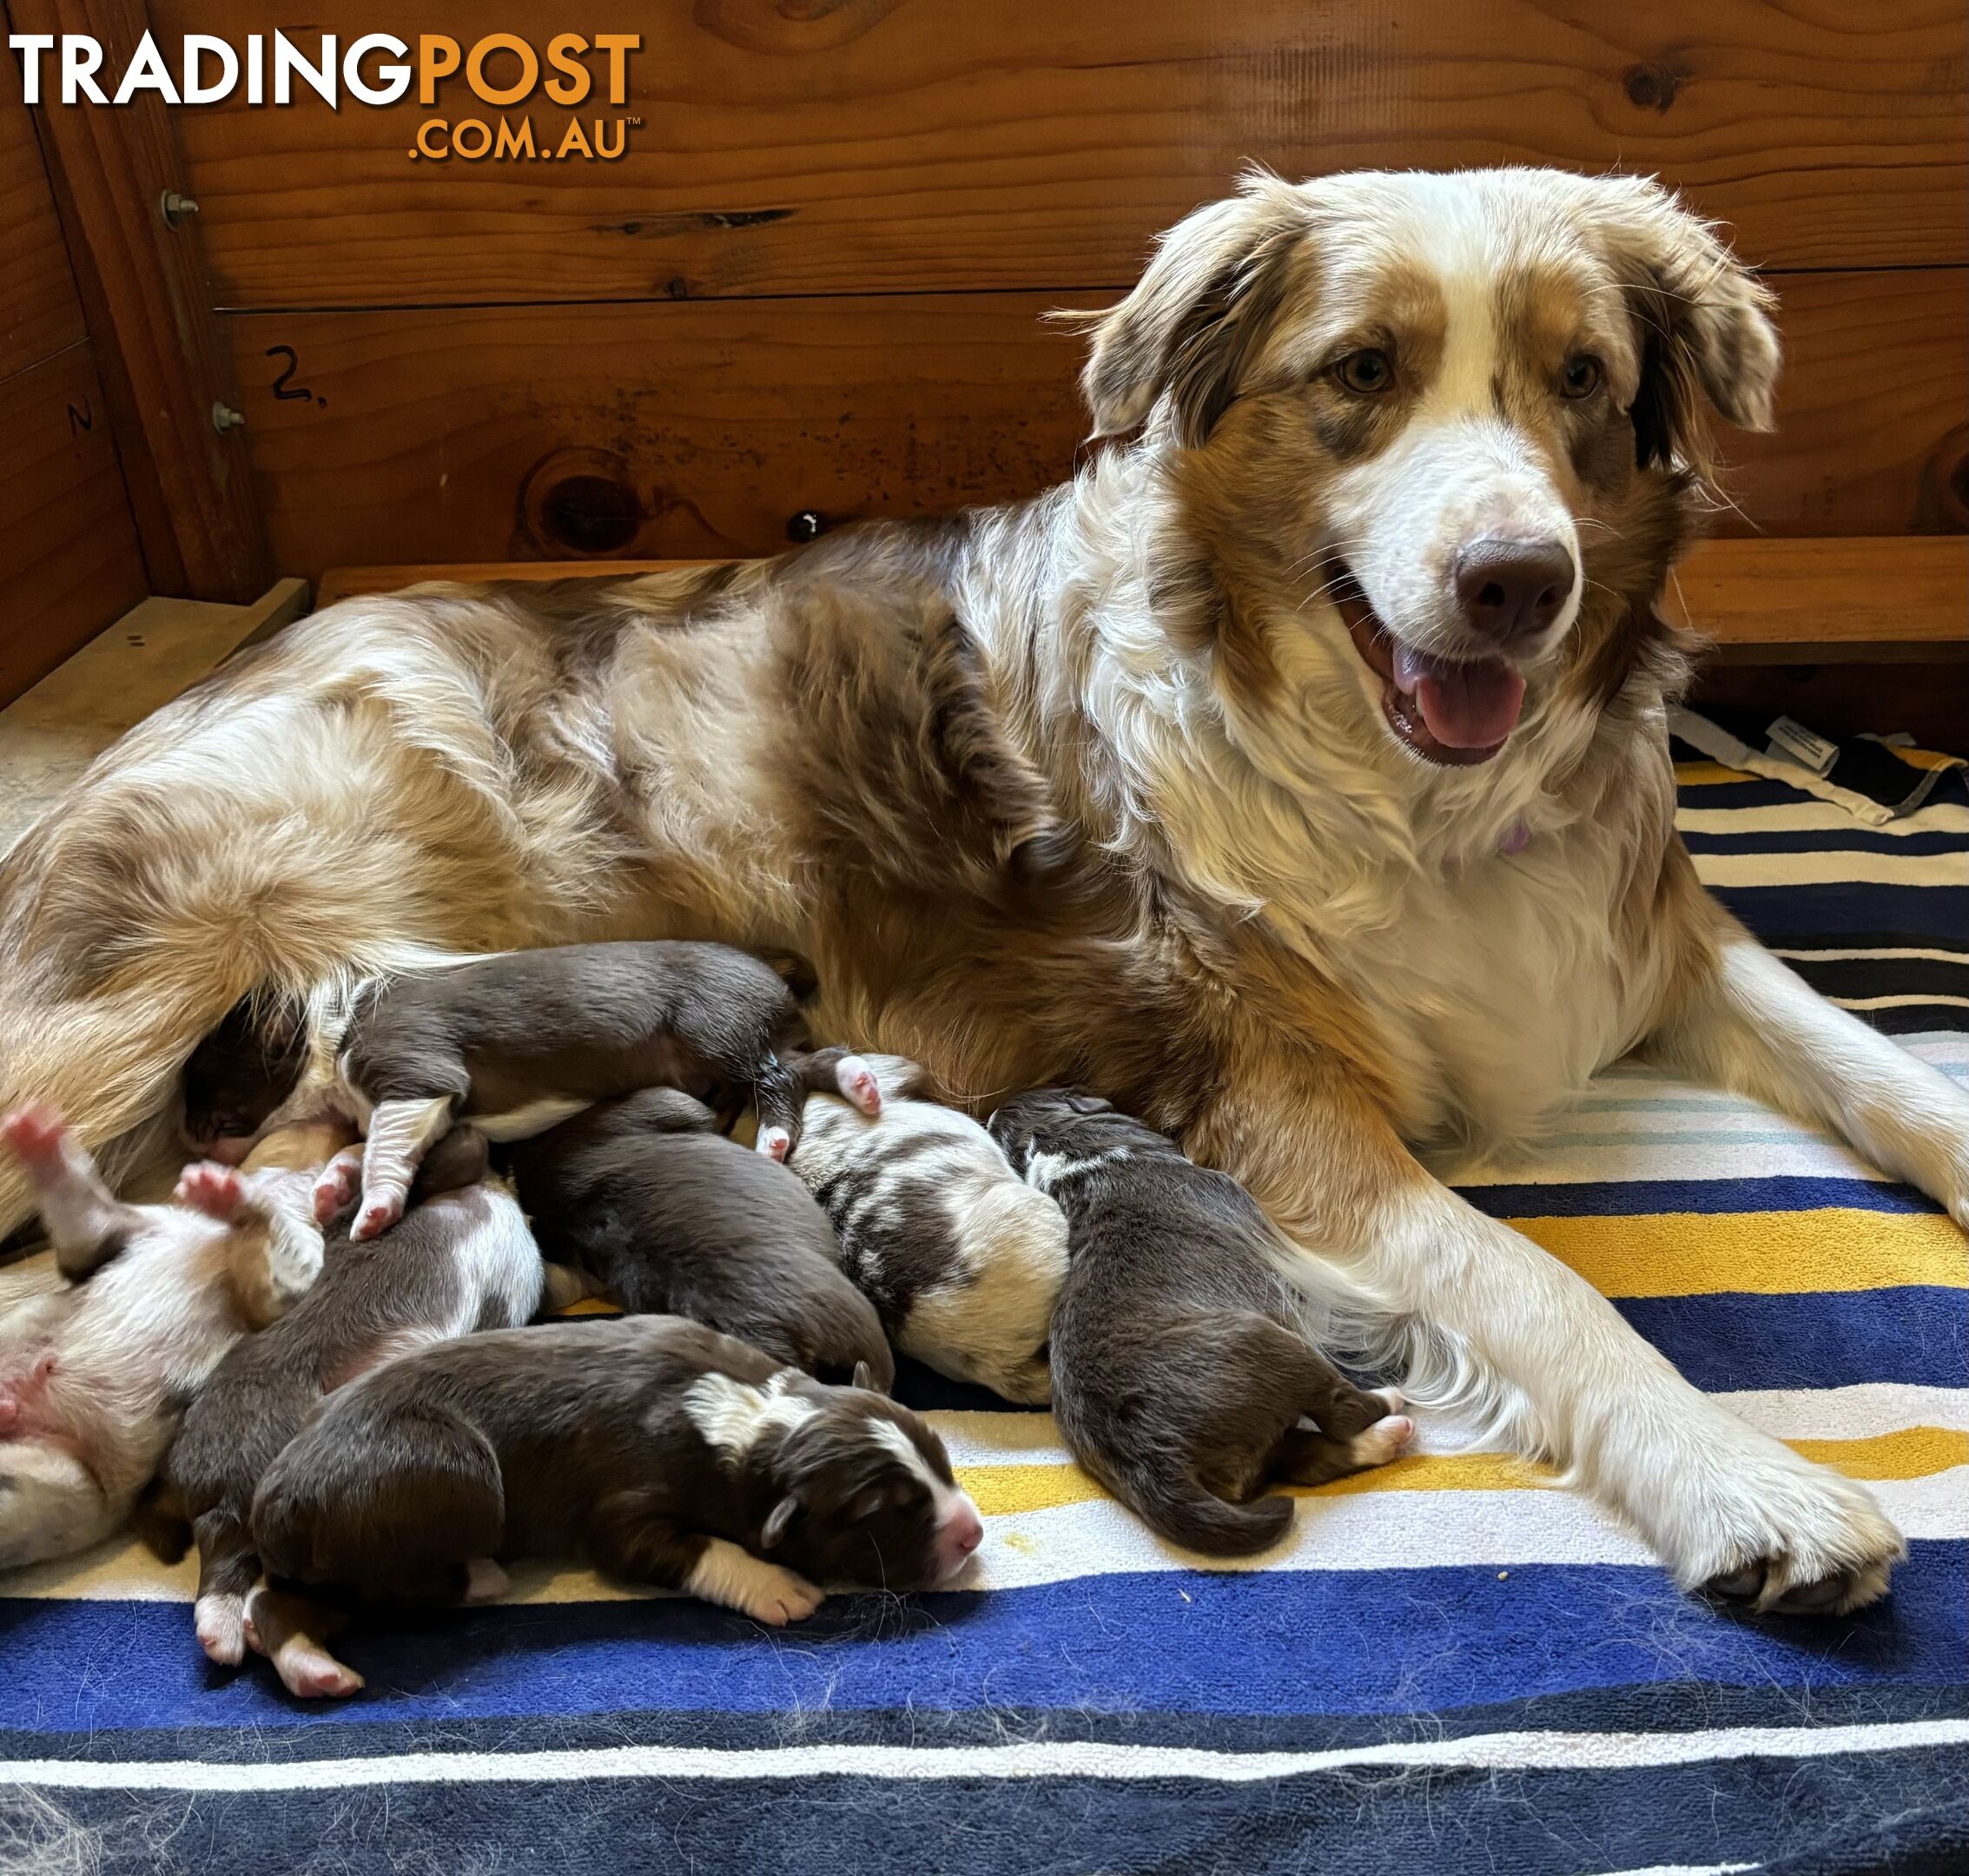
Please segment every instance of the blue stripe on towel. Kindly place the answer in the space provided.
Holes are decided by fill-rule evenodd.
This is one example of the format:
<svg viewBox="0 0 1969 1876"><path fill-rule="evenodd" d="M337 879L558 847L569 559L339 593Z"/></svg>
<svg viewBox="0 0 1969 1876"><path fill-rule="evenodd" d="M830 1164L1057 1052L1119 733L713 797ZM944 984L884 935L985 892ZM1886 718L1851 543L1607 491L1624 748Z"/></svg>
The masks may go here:
<svg viewBox="0 0 1969 1876"><path fill-rule="evenodd" d="M1910 1187L1891 1182L1835 1177L1780 1176L1694 1179L1657 1179L1478 1185L1456 1188L1470 1203L1493 1218L1598 1216L1629 1217L1663 1213L1793 1212L1841 1207L1896 1213L1939 1213L1941 1207Z"/></svg>
<svg viewBox="0 0 1969 1876"><path fill-rule="evenodd" d="M1150 1573L977 1595L838 1599L796 1631L776 1635L685 1600L438 1611L349 1635L339 1651L370 1681L357 1703L310 1710L284 1696L263 1668L227 1676L208 1669L181 1604L62 1602L4 1603L8 1672L0 1680L0 1727L34 1732L142 1727L339 1725L384 1719L598 1714L638 1705L738 1711L869 1707L1062 1707L1246 1714L1404 1712L1591 1688L1676 1681L1785 1687L1941 1682L1958 1677L1969 1641L1969 1542L1917 1542L1888 1602L1845 1621L1742 1620L1680 1595L1655 1568L1589 1565L1439 1568L1388 1572Z"/></svg>
<svg viewBox="0 0 1969 1876"><path fill-rule="evenodd" d="M644 1876L651 1869L747 1872L749 1876L864 1876L877 1869L924 1876L1084 1876L1212 1871L1264 1876L1344 1870L1351 1876L1578 1876L1581 1872L1726 1866L1820 1873L1959 1873L1969 1848L1962 1747L1952 1743L1812 1755L1787 1750L1660 1765L1526 1765L1338 1766L1240 1780L1219 1767L1142 1776L922 1776L844 1773L665 1777L659 1766L640 1775L545 1782L421 1780L380 1787L216 1794L62 1790L50 1794L74 1821L144 1847L147 1870L459 1869L463 1843L498 1847L482 1866L596 1876Z"/></svg>
<svg viewBox="0 0 1969 1876"><path fill-rule="evenodd" d="M1873 934L1886 929L1916 938L1958 941L1969 928L1969 887L1885 885L1860 882L1717 888L1713 892L1754 932L1773 942L1772 935L1811 933L1820 943L1834 943L1840 935Z"/></svg>

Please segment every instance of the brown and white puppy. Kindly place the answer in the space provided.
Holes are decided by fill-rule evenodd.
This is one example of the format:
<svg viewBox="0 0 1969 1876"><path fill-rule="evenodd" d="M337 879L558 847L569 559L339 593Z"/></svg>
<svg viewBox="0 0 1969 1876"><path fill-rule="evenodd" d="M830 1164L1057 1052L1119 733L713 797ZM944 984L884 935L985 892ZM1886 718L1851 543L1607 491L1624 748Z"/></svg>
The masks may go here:
<svg viewBox="0 0 1969 1876"><path fill-rule="evenodd" d="M953 1477L942 1443L915 1414L867 1386L828 1387L746 1344L673 1316L651 1316L478 1334L393 1361L326 1399L266 1474L253 1507L253 1537L271 1572L307 1585L340 1587L371 1602L454 1602L498 1583L483 1559L576 1556L622 1580L680 1589L777 1626L812 1613L829 1583L922 1591L950 1583L982 1539L981 1520Z"/></svg>
<svg viewBox="0 0 1969 1876"><path fill-rule="evenodd" d="M53 1247L59 1285L21 1298L0 1316L0 1569L76 1553L109 1536L129 1517L190 1400L241 1334L264 1327L303 1297L321 1267L321 1237L308 1214L307 1195L314 1169L341 1138L300 1129L268 1148L298 1150L306 1171L239 1172L218 1166L188 1168L175 1204L135 1206L117 1201L71 1132L50 1107L30 1106L0 1120L0 1136L30 1178Z"/></svg>
<svg viewBox="0 0 1969 1876"><path fill-rule="evenodd" d="M540 1252L507 1186L484 1174L483 1146L461 1127L439 1144L425 1164L437 1194L414 1204L385 1241L357 1243L338 1228L327 1237L321 1273L307 1295L283 1318L235 1345L193 1401L163 1463L167 1506L189 1523L200 1560L195 1622L199 1643L215 1663L237 1664L245 1651L247 1600L261 1571L247 1524L261 1476L321 1397L377 1365L435 1342L528 1321L541 1305L545 1277ZM283 1682L299 1694L353 1692L348 1670L322 1651L297 1644L270 1650Z"/></svg>
<svg viewBox="0 0 1969 1876"><path fill-rule="evenodd" d="M374 985L357 1000L337 1062L338 1092L367 1138L360 1165L361 1199L350 1234L359 1240L376 1236L396 1220L425 1150L460 1118L495 1141L526 1138L591 1104L657 1086L676 1087L736 1110L750 1100L758 1111L758 1151L782 1159L797 1136L805 1083L797 1052L807 1038L799 1007L783 978L763 960L719 944L656 941L566 946L473 959ZM867 1100L878 1098L851 1058L836 1053L827 1058L829 1082ZM333 1177L324 1184L324 1206L332 1211L343 1196Z"/></svg>
<svg viewBox="0 0 1969 1876"><path fill-rule="evenodd" d="M1688 1384L1576 1273L1434 1178L1425 1159L1460 1142L1531 1147L1600 1068L1633 1053L1829 1128L1969 1225L1969 1095L1807 988L1703 893L1675 830L1664 705L1682 678L1682 640L1661 618L1668 573L1712 505L1710 418L1767 426L1779 366L1769 292L1667 190L1640 179L1505 169L1253 179L1168 231L1133 290L1094 319L1084 389L1105 447L1038 498L945 518L846 528L778 559L607 581L425 588L352 599L298 624L133 731L0 861L0 1101L52 1094L102 1144L161 1112L189 1051L242 995L301 1000L423 955L609 938L710 935L809 957L824 988L815 1030L912 1058L978 1107L1020 1087L1083 1084L1160 1126L1254 1193L1314 1277L1334 1264L1372 1296L1408 1397L1457 1408L1561 1469L1654 1545L1680 1582L1805 1612L1844 1611L1882 1595L1903 1542L1865 1485L1803 1457ZM27 1201L0 1168L0 1231Z"/></svg>
<svg viewBox="0 0 1969 1876"><path fill-rule="evenodd" d="M843 1267L875 1304L896 1348L948 1376L981 1384L1012 1401L1041 1405L1050 1397L1047 1345L1054 1305L1067 1268L1067 1225L1058 1206L1018 1176L984 1126L966 1114L928 1098L925 1071L899 1056L863 1056L882 1092L881 1111L874 1115L829 1094L809 1097L799 1148L788 1162L827 1210Z"/></svg>
<svg viewBox="0 0 1969 1876"><path fill-rule="evenodd" d="M1071 1263L1053 1319L1054 1413L1074 1456L1159 1533L1198 1550L1234 1556L1265 1549L1283 1536L1293 1518L1291 1500L1265 1491L1276 1481L1312 1485L1389 1461L1414 1431L1395 1390L1364 1390L1351 1384L1296 1328L1280 1266L1291 1254L1260 1208L1232 1179L1190 1162L1169 1139L1095 1097L1049 1088L1017 1095L994 1112L989 1131L1026 1179L1056 1200L1067 1219Z"/></svg>
<svg viewBox="0 0 1969 1876"><path fill-rule="evenodd" d="M781 1362L810 1371L845 1375L861 1364L883 1392L894 1383L894 1361L875 1308L841 1271L829 1220L788 1168L719 1135L712 1111L679 1090L653 1089L593 1107L511 1149L510 1160L520 1201L547 1256L589 1273L631 1314L677 1314L750 1343Z"/></svg>

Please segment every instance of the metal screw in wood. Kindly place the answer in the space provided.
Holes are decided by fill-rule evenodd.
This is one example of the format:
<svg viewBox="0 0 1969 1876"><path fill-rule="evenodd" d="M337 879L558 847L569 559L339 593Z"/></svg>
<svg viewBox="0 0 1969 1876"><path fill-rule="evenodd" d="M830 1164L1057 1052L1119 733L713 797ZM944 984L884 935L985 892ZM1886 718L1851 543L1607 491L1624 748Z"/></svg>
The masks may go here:
<svg viewBox="0 0 1969 1876"><path fill-rule="evenodd" d="M247 420L242 413L216 400L212 406L211 416L213 426L215 432L222 436L244 427Z"/></svg>
<svg viewBox="0 0 1969 1876"><path fill-rule="evenodd" d="M176 229L199 213L199 205L196 201L173 188L162 192L160 201L160 210L162 220L168 228Z"/></svg>

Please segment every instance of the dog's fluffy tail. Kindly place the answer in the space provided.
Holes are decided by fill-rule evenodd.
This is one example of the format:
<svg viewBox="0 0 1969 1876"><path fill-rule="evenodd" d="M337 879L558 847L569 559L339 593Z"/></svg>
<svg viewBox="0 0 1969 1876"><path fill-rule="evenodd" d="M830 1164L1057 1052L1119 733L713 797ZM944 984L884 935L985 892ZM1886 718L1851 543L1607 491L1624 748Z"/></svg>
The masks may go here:
<svg viewBox="0 0 1969 1876"><path fill-rule="evenodd" d="M1292 1501L1275 1493L1238 1506L1216 1496L1186 1475L1164 1475L1150 1466L1117 1467L1113 1482L1119 1494L1157 1533L1190 1549L1209 1555L1244 1556L1268 1549L1284 1537L1293 1519Z"/></svg>

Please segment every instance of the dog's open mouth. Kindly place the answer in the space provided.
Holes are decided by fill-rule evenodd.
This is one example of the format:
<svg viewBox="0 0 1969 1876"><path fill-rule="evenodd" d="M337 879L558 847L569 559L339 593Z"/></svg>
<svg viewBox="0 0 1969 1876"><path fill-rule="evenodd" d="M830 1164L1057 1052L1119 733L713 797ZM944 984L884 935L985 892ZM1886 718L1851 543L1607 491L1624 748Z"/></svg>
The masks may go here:
<svg viewBox="0 0 1969 1876"><path fill-rule="evenodd" d="M1394 636L1374 612L1351 576L1343 571L1332 591L1358 653L1382 682L1384 717L1397 737L1425 759L1445 765L1474 765L1499 754L1518 721L1525 690L1524 678L1511 664L1498 657L1457 662L1420 651Z"/></svg>

